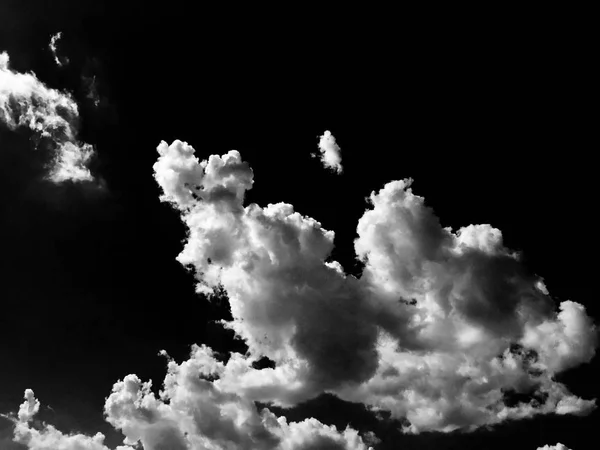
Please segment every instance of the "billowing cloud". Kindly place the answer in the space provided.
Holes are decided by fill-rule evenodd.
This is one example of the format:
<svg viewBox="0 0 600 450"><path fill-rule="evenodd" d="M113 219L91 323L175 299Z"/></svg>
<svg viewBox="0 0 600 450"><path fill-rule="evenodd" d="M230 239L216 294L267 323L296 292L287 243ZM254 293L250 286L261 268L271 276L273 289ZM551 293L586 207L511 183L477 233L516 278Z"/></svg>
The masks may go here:
<svg viewBox="0 0 600 450"><path fill-rule="evenodd" d="M58 183L68 180L77 181L91 181L93 178L88 167L94 152L91 145L77 140L77 130L79 115L77 104L69 94L46 87L33 73L19 73L12 71L9 67L9 56L5 52L0 54L0 120L11 129L26 127L34 131L39 138L42 145L49 148L53 155L51 167L49 167L48 179Z"/></svg>
<svg viewBox="0 0 600 450"><path fill-rule="evenodd" d="M323 135L319 137L319 141L318 146L320 155L316 154L312 155L316 157L318 156L325 167L330 169L338 173L341 173L343 169L341 163L341 148L336 142L335 138L328 129Z"/></svg>
<svg viewBox="0 0 600 450"><path fill-rule="evenodd" d="M158 397L149 383L132 374L115 383L104 409L107 421L125 435L124 445L152 449L363 450L379 441L371 432L362 437L350 427L342 431L311 418L295 423L275 415L268 406L291 407L327 392L344 400L361 403L376 411L389 411L405 432L468 430L541 414L586 414L595 408L595 401L573 396L565 385L554 380L557 373L589 361L594 356L597 330L581 304L567 300L556 306L540 277L525 270L518 253L504 247L501 231L489 225L470 225L454 231L443 226L423 198L412 193L412 180L393 181L371 194L368 207L358 223L354 251L365 266L360 277L348 276L339 262L330 260L335 235L316 220L296 212L291 204L245 205L245 193L254 185L254 172L236 150L200 161L191 145L178 141L159 144L154 176L162 191L161 199L178 210L189 233L178 261L195 272L198 293L210 297L225 292L230 302L232 320L221 322L245 341L249 350L244 354L232 352L225 361L206 346L193 345L190 358L180 363L169 359L167 373ZM32 425L40 404L29 390L15 421L15 440L32 449L42 449L46 442L69 442L61 448L104 449L103 436L64 435L48 424ZM254 363L264 356L272 360L275 366L258 369Z"/></svg>
<svg viewBox="0 0 600 450"><path fill-rule="evenodd" d="M150 382L142 383L136 375L130 375L114 385L112 394L107 399L105 409L107 420L125 434L127 444L142 443L145 449L164 448L175 450L193 448L256 450L314 450L328 448L338 450L368 450L357 432L349 428L340 432L334 427L325 425L314 419L288 423L285 418L276 416L267 409L258 411L254 403L240 395L222 390L219 381L225 367L206 346L193 346L190 359L179 364L171 360L168 365L168 371L159 399L152 392Z"/></svg>
<svg viewBox="0 0 600 450"><path fill-rule="evenodd" d="M571 450L563 444L562 443L558 443L555 445L546 445L542 447L540 447L536 450Z"/></svg>
<svg viewBox="0 0 600 450"><path fill-rule="evenodd" d="M168 364L168 371L159 398L151 391L151 382L143 382L135 375L129 375L115 384L105 404L106 420L125 435L124 445L116 450L131 450L139 444L146 450L198 450L202 449L221 450L323 450L368 450L358 433L350 427L340 432L333 426L325 425L315 419L288 423L284 417L278 417L265 408L259 412L254 403L236 394L223 391L219 388L218 378L225 368L207 347L194 346L189 360L179 364L171 360ZM92 437L79 434L65 435L50 425L43 424L33 425L34 417L41 406L31 390L27 390L15 423L15 441L32 450L52 449L69 450L108 450L104 443L104 437L100 432Z"/></svg>
<svg viewBox="0 0 600 450"><path fill-rule="evenodd" d="M501 231L489 225L470 225L455 232L443 226L422 198L412 193L411 180L390 182L370 197L371 205L357 224L356 255L365 264L361 277L347 276L339 262L329 260L335 233L324 229L320 223L295 211L291 204L244 205L244 193L253 186L253 171L236 150L201 162L187 142L160 143L154 176L164 192L161 198L178 209L190 232L178 260L196 272L198 292L210 295L223 290L229 298L233 320L224 323L248 344L248 355L232 354L216 383L223 392L236 393L247 399L288 407L328 391L347 401L360 402L376 410L385 410L404 423L405 432L466 430L539 414L588 414L596 403L573 396L564 385L554 380L554 374L592 359L596 344L596 330L582 305L568 300L560 304L558 312L540 277L526 271L518 254L503 246ZM275 368L255 369L251 363L264 355L275 362Z"/></svg>
<svg viewBox="0 0 600 450"><path fill-rule="evenodd" d="M50 40L49 47L54 59L55 63L60 67L64 65L69 63L69 59L66 57L59 57L57 50L57 43L62 37L62 32L59 32L53 35L52 35Z"/></svg>

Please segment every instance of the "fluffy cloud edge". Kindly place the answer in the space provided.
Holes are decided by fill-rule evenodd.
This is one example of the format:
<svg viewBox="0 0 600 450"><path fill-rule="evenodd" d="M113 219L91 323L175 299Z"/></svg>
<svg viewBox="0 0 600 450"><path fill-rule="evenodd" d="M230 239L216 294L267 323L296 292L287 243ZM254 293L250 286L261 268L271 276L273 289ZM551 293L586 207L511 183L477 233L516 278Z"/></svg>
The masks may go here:
<svg viewBox="0 0 600 450"><path fill-rule="evenodd" d="M595 401L577 398L553 378L554 374L590 360L595 354L596 330L582 305L572 301L561 302L558 312L541 278L528 272L520 262L520 255L503 246L501 231L487 224L466 226L455 232L442 226L423 198L412 193L412 180L392 181L370 197L370 207L358 222L355 251L366 267L360 277L347 276L339 262L329 261L335 235L314 219L300 214L290 204L244 205L245 192L253 187L254 172L235 150L200 161L191 145L176 141L158 145L159 158L154 166L155 178L163 192L161 199L177 209L188 228L187 242L177 259L196 273L198 292L209 295L222 288L229 298L233 320L225 324L247 343L250 356L232 355L219 382L223 388L260 402L289 407L328 391L345 400L392 412L393 418L410 420L406 432L467 430L541 414L586 414L595 408ZM264 355L275 362L275 368L254 369L251 361ZM508 396L515 394L530 394L530 400L512 405Z"/></svg>

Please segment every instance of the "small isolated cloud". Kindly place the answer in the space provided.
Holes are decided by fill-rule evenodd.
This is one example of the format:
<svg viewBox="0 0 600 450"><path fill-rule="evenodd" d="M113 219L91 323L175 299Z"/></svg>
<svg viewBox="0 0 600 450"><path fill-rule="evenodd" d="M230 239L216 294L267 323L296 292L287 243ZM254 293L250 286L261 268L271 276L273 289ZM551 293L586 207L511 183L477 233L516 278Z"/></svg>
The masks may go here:
<svg viewBox="0 0 600 450"><path fill-rule="evenodd" d="M35 132L41 143L53 153L52 162L49 168L48 179L57 183L68 180L77 181L89 181L94 180L88 167L94 152L92 146L77 139L77 126L79 118L78 106L72 97L67 93L46 87L33 73L19 73L9 69L9 55L4 51L0 56L0 120L11 129L26 127Z"/></svg>
<svg viewBox="0 0 600 450"><path fill-rule="evenodd" d="M570 449L561 443L557 443L556 445L546 445L542 447L540 447L536 450L572 450Z"/></svg>
<svg viewBox="0 0 600 450"><path fill-rule="evenodd" d="M52 35L50 40L49 47L54 59L55 63L60 67L69 63L69 59L66 57L59 57L57 50L57 43L62 37L62 32L59 32L54 35Z"/></svg>
<svg viewBox="0 0 600 450"><path fill-rule="evenodd" d="M323 135L319 137L318 147L321 155L313 154L314 157L319 157L324 166L340 174L343 169L341 163L341 149L337 143L335 138L330 131L326 131Z"/></svg>
<svg viewBox="0 0 600 450"><path fill-rule="evenodd" d="M395 180L372 194L363 216L358 220L355 253L365 266L360 276L347 275L339 262L330 261L335 235L313 218L298 213L291 204L245 205L245 193L254 186L254 171L237 150L200 160L190 144L178 140L159 144L154 176L162 191L160 199L177 210L187 228L186 241L177 261L195 272L198 292L208 297L223 292L228 295L232 319L221 323L236 333L249 347L245 354L232 352L224 363L208 346L193 345L189 358L180 363L168 358L167 373L158 396L153 393L150 382L130 374L115 384L103 407L107 421L124 435L124 446L177 450L204 448L219 450L364 450L380 441L372 432L361 436L351 427L341 430L312 418L293 423L273 413L272 407L292 407L327 392L347 401L361 403L375 412L386 411L406 433L463 431L543 414L587 414L595 408L595 401L578 398L555 375L592 359L596 346L596 328L582 304L568 300L555 305L540 277L527 271L518 253L504 247L501 231L487 224L465 226L455 231L444 227L424 199L412 192L412 180ZM25 391L26 400L15 419L15 440L31 449L59 448L104 450L103 436L65 435L49 425L33 426L40 405L32 391ZM257 369L255 361L267 356L275 365Z"/></svg>
<svg viewBox="0 0 600 450"><path fill-rule="evenodd" d="M86 98L91 101L94 106L97 107L99 106L101 101L98 93L96 75L92 75L91 77L86 77L84 74L82 77L82 82L86 90Z"/></svg>

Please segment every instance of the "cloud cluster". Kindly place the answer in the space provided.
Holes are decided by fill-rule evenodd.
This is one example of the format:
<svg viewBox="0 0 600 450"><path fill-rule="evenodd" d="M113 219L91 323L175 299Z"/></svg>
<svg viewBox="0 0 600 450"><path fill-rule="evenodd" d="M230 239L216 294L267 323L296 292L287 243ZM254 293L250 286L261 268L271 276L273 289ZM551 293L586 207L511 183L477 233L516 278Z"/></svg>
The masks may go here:
<svg viewBox="0 0 600 450"><path fill-rule="evenodd" d="M327 426L314 419L288 423L284 417L277 417L267 409L258 411L254 403L238 395L220 390L218 382L219 375L225 369L208 347L194 346L189 360L179 364L170 359L163 387L158 398L152 391L150 382L143 382L135 375L129 375L115 384L105 404L106 420L125 435L124 446L119 446L116 450L133 450L140 443L145 450L231 450L368 450L357 432L349 428L340 432L333 426ZM109 450L104 444L104 437L100 432L92 437L79 434L65 435L50 425L43 424L31 425L40 406L32 391L27 390L15 423L15 441L32 450Z"/></svg>
<svg viewBox="0 0 600 450"><path fill-rule="evenodd" d="M565 446L565 445L561 443L557 443L556 445L546 445L542 447L540 447L536 450L571 450Z"/></svg>
<svg viewBox="0 0 600 450"><path fill-rule="evenodd" d="M125 446L143 445L144 449L183 449L364 450L378 438L370 433L363 438L353 429L338 430L313 419L289 423L257 403L288 408L326 392L391 414L407 432L467 430L542 414L587 414L596 402L575 397L554 375L590 360L595 352L597 330L581 304L566 300L556 307L541 278L525 270L518 253L504 247L501 232L489 225L470 225L455 231L444 227L422 198L412 193L412 180L393 181L371 194L369 207L358 222L355 253L365 266L360 277L348 276L339 262L330 259L335 235L314 219L296 212L291 204L244 205L245 193L254 186L254 172L236 150L200 161L191 145L177 140L170 144L161 141L153 174L162 191L161 200L176 208L188 230L185 246L177 259L195 272L198 292L209 297L226 293L230 303L232 320L221 322L244 340L248 347L246 354L232 353L224 360L207 347L194 345L189 359L179 363L169 359L167 374L158 397L149 384L131 374L115 384L105 404L106 420L125 435ZM50 426L33 427L30 422L40 406L30 390L16 420L15 438L32 449L42 449L43 439L82 441L79 448L104 449L101 436L65 436ZM258 369L254 363L264 356L274 361L274 367Z"/></svg>
<svg viewBox="0 0 600 450"><path fill-rule="evenodd" d="M390 411L395 418L406 420L405 431L468 429L541 414L585 414L595 407L594 401L577 398L553 378L556 373L592 359L596 344L596 330L582 305L567 300L557 310L540 278L528 272L521 263L519 254L503 247L501 231L488 225L471 225L455 231L443 227L422 197L412 194L411 180L392 181L370 197L371 206L358 222L355 252L365 266L361 278L346 275L340 263L329 260L335 233L324 229L319 222L296 212L291 204L244 205L244 193L253 186L253 171L236 150L200 162L189 144L177 141L158 145L159 159L154 167L156 180L163 190L162 199L177 208L189 230L187 242L177 260L196 271L199 292L209 294L223 290L229 298L233 320L224 323L248 344L248 355L232 354L218 382L224 391L240 393L244 398L286 407L328 392L347 400ZM254 369L251 363L264 355L275 362L275 368ZM514 401L515 396L528 397L529 401Z"/></svg>
<svg viewBox="0 0 600 450"><path fill-rule="evenodd" d="M9 69L9 55L3 51L0 55L0 120L11 129L26 127L35 132L41 143L48 146L53 155L52 162L48 176L51 181L59 183L66 180L81 181L91 181L93 178L88 167L94 152L91 145L77 140L77 130L79 115L77 104L69 94L46 87L33 73L18 73Z"/></svg>
<svg viewBox="0 0 600 450"><path fill-rule="evenodd" d="M336 142L335 138L328 129L319 139L318 147L321 155L313 154L314 157L320 156L321 161L325 167L340 174L343 169L341 163L341 148Z"/></svg>

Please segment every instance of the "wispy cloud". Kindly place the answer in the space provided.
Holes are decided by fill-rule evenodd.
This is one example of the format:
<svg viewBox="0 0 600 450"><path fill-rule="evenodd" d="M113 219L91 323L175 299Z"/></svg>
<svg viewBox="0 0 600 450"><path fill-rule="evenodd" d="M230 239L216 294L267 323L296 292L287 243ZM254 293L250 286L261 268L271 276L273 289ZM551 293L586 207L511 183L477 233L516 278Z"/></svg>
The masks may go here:
<svg viewBox="0 0 600 450"><path fill-rule="evenodd" d="M318 147L320 154L313 154L314 157L320 157L323 166L340 174L343 170L341 163L341 148L336 142L335 138L330 131L326 131L323 135L319 137Z"/></svg>
<svg viewBox="0 0 600 450"><path fill-rule="evenodd" d="M570 450L569 448L564 445L560 443L555 444L557 445L546 445L542 447L540 447L536 450Z"/></svg>
<svg viewBox="0 0 600 450"><path fill-rule="evenodd" d="M46 87L33 73L19 73L9 69L9 55L3 51L0 55L0 120L11 129L26 127L32 129L53 154L52 163L49 169L48 178L52 181L59 183L67 180L78 181L89 181L93 180L88 166L94 153L92 146L77 139L77 130L79 118L78 106L72 97L67 93Z"/></svg>
<svg viewBox="0 0 600 450"><path fill-rule="evenodd" d="M58 41L62 38L62 32L59 32L54 35L52 35L50 40L49 47L54 59L55 63L60 67L69 63L69 59L66 57L59 57L58 53L57 46Z"/></svg>

